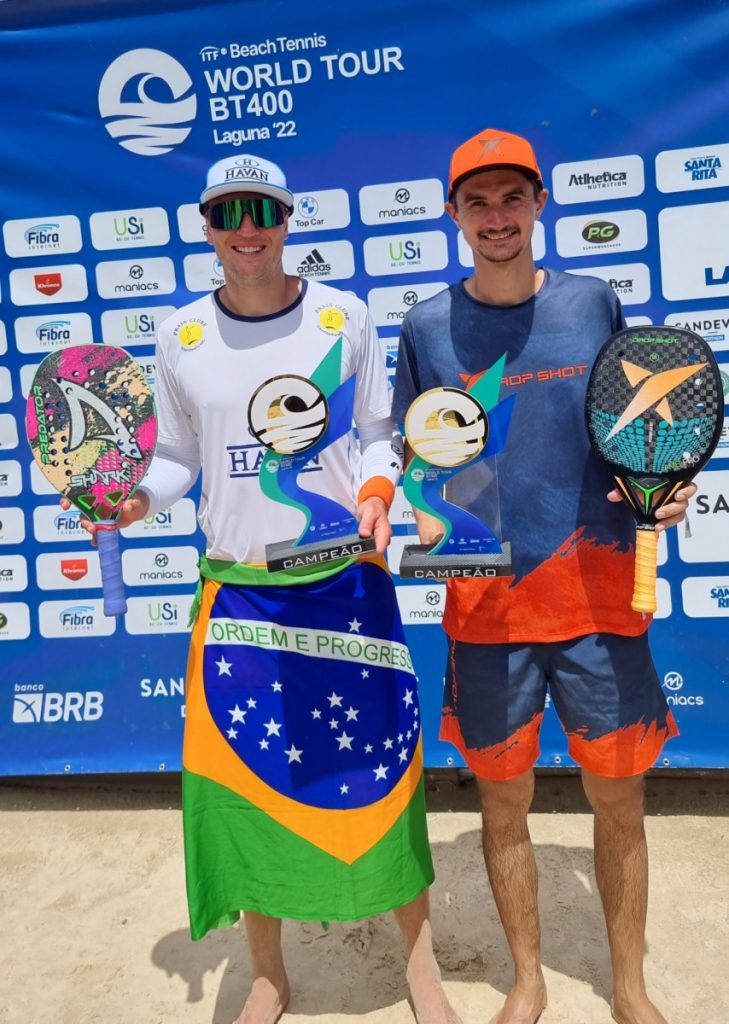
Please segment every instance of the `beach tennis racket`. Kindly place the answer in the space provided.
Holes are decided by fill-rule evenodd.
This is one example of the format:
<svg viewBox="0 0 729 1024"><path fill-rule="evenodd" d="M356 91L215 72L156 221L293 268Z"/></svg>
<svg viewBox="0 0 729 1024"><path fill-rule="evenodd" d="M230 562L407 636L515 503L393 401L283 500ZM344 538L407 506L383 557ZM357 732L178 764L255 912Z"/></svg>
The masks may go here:
<svg viewBox="0 0 729 1024"><path fill-rule="evenodd" d="M49 482L99 528L96 533L101 569L105 616L119 616L126 611L116 522L125 500L131 496L143 478L154 453L157 430L153 395L142 370L125 350L108 345L92 344L68 347L48 355L38 367L31 384L26 411L27 436L36 462Z"/></svg>
<svg viewBox="0 0 729 1024"><path fill-rule="evenodd" d="M699 335L681 328L642 326L624 329L611 336L599 352L588 381L586 400L586 421L592 447L611 472L624 499L637 519L634 595L630 606L639 613L656 611L655 588L657 557L656 511L668 503L704 466L718 443L723 423L724 401L721 375L710 347Z"/></svg>

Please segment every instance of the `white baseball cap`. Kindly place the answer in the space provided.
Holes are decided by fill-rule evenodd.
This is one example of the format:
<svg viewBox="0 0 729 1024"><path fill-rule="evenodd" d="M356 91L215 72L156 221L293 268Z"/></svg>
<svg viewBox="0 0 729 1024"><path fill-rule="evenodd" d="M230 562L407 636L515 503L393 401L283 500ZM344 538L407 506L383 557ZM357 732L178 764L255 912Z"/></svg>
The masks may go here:
<svg viewBox="0 0 729 1024"><path fill-rule="evenodd" d="M208 171L206 186L200 197L201 208L215 198L237 192L253 192L272 197L278 200L288 207L293 207L294 201L293 193L288 189L284 173L276 164L261 158L250 155L243 154L222 159L212 165Z"/></svg>

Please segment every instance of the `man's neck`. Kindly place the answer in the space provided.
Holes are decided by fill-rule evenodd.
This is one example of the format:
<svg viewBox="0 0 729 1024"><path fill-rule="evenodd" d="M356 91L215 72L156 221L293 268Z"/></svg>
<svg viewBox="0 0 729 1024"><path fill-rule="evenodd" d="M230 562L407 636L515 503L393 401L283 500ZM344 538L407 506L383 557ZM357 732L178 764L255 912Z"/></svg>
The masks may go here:
<svg viewBox="0 0 729 1024"><path fill-rule="evenodd" d="M529 300L538 292L544 281L544 272L541 268L535 269L531 261L517 268L513 263L482 263L477 257L473 276L465 281L465 287L468 293L477 300L491 305L500 306L516 305Z"/></svg>
<svg viewBox="0 0 729 1024"><path fill-rule="evenodd" d="M284 310L294 302L300 293L302 280L297 277L283 274L272 282L260 283L226 282L219 292L219 299L225 307L238 316L251 317L259 317L272 316Z"/></svg>

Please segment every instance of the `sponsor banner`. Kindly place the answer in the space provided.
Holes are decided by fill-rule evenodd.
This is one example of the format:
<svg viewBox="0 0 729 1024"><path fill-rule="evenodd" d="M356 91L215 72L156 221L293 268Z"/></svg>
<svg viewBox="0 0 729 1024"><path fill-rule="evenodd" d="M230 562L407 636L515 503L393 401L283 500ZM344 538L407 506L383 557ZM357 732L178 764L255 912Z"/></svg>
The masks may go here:
<svg viewBox="0 0 729 1024"><path fill-rule="evenodd" d="M446 236L441 230L408 234L392 235L367 238L364 243L364 258L366 271L371 276L380 276L442 270L448 265L448 257Z"/></svg>
<svg viewBox="0 0 729 1024"><path fill-rule="evenodd" d="M316 280L348 279L354 276L354 251L350 241L332 241L330 242L318 242L312 245L296 244L284 247L283 260L284 268L286 273Z"/></svg>
<svg viewBox="0 0 729 1024"><path fill-rule="evenodd" d="M677 530L679 555L682 561L691 563L729 562L729 471L705 471L698 474L694 481L698 488L689 505L690 536L686 536L686 532L680 525Z"/></svg>
<svg viewBox="0 0 729 1024"><path fill-rule="evenodd" d="M650 272L648 266L642 263L625 264L574 269L570 268L568 272L576 275L598 277L610 284L623 305L638 304L648 302L651 297Z"/></svg>
<svg viewBox="0 0 729 1024"><path fill-rule="evenodd" d="M4 499L18 496L22 490L21 464L15 460L0 460L0 498Z"/></svg>
<svg viewBox="0 0 729 1024"><path fill-rule="evenodd" d="M213 252L207 252L188 255L183 258L183 268L185 287L192 292L208 292L222 287L225 283L224 269L221 262Z"/></svg>
<svg viewBox="0 0 729 1024"><path fill-rule="evenodd" d="M658 153L656 159L656 185L660 192L669 193L729 186L729 142L716 145L664 151Z"/></svg>
<svg viewBox="0 0 729 1024"><path fill-rule="evenodd" d="M419 540L415 531L411 536L393 536L389 545L386 551L386 559L390 570L393 575L399 575L400 564L404 547L408 544L418 544Z"/></svg>
<svg viewBox="0 0 729 1024"><path fill-rule="evenodd" d="M19 555L0 556L0 594L27 590L28 580L27 562L25 558Z"/></svg>
<svg viewBox="0 0 729 1024"><path fill-rule="evenodd" d="M429 179L363 186L359 192L360 215L364 224L373 225L432 219L438 219L444 215L444 192L441 180Z"/></svg>
<svg viewBox="0 0 729 1024"><path fill-rule="evenodd" d="M43 590L71 590L100 589L102 585L98 552L89 543L87 548L71 552L57 552L40 554L36 560L36 579L39 588Z"/></svg>
<svg viewBox="0 0 729 1024"><path fill-rule="evenodd" d="M380 347L385 364L389 381L394 387L394 380L396 371L399 342L399 337L387 338L379 337Z"/></svg>
<svg viewBox="0 0 729 1024"><path fill-rule="evenodd" d="M94 338L91 318L88 314L80 312L64 312L52 315L21 317L17 318L14 323L15 338L18 351L25 354L46 353L73 345L90 344L94 342Z"/></svg>
<svg viewBox="0 0 729 1024"><path fill-rule="evenodd" d="M405 497L402 486L397 486L395 492L395 496L389 514L389 518L392 525L414 526L415 522L415 517L412 507ZM410 538L412 543L417 543L417 537Z"/></svg>
<svg viewBox="0 0 729 1024"><path fill-rule="evenodd" d="M444 282L423 282L392 287L382 288L376 288L369 291L367 297L368 306L373 320L376 326L397 327L402 321L406 313L419 302L438 293L449 286Z"/></svg>
<svg viewBox="0 0 729 1024"><path fill-rule="evenodd" d="M672 613L672 605L671 590L669 582L665 579L661 578L656 578L656 596L657 608L654 614L654 619L665 619L670 617Z"/></svg>
<svg viewBox="0 0 729 1024"><path fill-rule="evenodd" d="M194 546L177 546L176 547L133 549L122 552L122 566L124 583L130 586L157 586L197 583L199 576L198 564L199 552Z"/></svg>
<svg viewBox="0 0 729 1024"><path fill-rule="evenodd" d="M177 221L178 231L181 241L188 243L207 242L207 237L205 220L201 214L197 203L188 203L177 207Z"/></svg>
<svg viewBox="0 0 729 1024"><path fill-rule="evenodd" d="M19 443L18 431L15 418L11 414L0 413L0 453L9 450L17 448Z"/></svg>
<svg viewBox="0 0 729 1024"><path fill-rule="evenodd" d="M170 294L176 290L176 280L173 260L167 257L125 261L114 261L98 263L96 269L96 280L98 293L102 298L115 299L144 296L152 298L162 294Z"/></svg>
<svg viewBox="0 0 729 1024"><path fill-rule="evenodd" d="M648 326L653 324L653 322L649 317L639 316L625 316L627 326Z"/></svg>
<svg viewBox="0 0 729 1024"><path fill-rule="evenodd" d="M2 507L0 510L0 545L14 545L21 544L25 538L25 519L23 509L15 507Z"/></svg>
<svg viewBox="0 0 729 1024"><path fill-rule="evenodd" d="M343 189L338 188L312 192L294 194L294 208L288 222L289 234L304 232L341 229L349 226L351 218L348 193Z"/></svg>
<svg viewBox="0 0 729 1024"><path fill-rule="evenodd" d="M197 526L196 508L193 500L184 497L172 506L144 519L139 521L124 529L124 537L131 540L146 537L153 538L167 536L179 536L190 535L196 532Z"/></svg>
<svg viewBox="0 0 729 1024"><path fill-rule="evenodd" d="M668 315L664 321L666 325L678 327L692 331L703 337L710 345L714 351L729 351L729 308L724 308L676 313Z"/></svg>
<svg viewBox="0 0 729 1024"><path fill-rule="evenodd" d="M93 213L90 218L91 241L94 248L98 250L109 250L167 245L170 240L170 233L167 212L161 206L141 209Z"/></svg>
<svg viewBox="0 0 729 1024"><path fill-rule="evenodd" d="M13 396L12 380L11 379L10 370L6 367L0 367L0 404L9 402Z"/></svg>
<svg viewBox="0 0 729 1024"><path fill-rule="evenodd" d="M34 494L43 495L55 495L58 499L58 492L51 484L41 471L34 459L29 463L30 471L31 489Z"/></svg>
<svg viewBox="0 0 729 1024"><path fill-rule="evenodd" d="M546 252L546 238L544 226L541 221L537 221L534 225L532 240L532 248L533 258L535 262L539 262L544 259ZM475 265L472 251L463 238L462 232L459 229L457 237L457 247L459 263L464 267L471 268Z"/></svg>
<svg viewBox="0 0 729 1024"><path fill-rule="evenodd" d="M135 360L142 371L152 391L156 388L156 356L144 356L136 355Z"/></svg>
<svg viewBox="0 0 729 1024"><path fill-rule="evenodd" d="M658 216L660 247L660 258L663 296L670 300L684 300L709 297L720 298L729 295L729 201L668 208L660 211Z"/></svg>
<svg viewBox="0 0 729 1024"><path fill-rule="evenodd" d="M90 543L88 534L80 524L81 514L79 510L72 508L67 511L62 510L59 504L36 507L33 511L33 527L35 539L41 543L52 542L77 542L81 540Z"/></svg>
<svg viewBox="0 0 729 1024"><path fill-rule="evenodd" d="M157 330L160 323L175 312L175 306L168 305L130 308L104 311L101 316L102 341L107 344L118 346L123 348L155 344Z"/></svg>
<svg viewBox="0 0 729 1024"><path fill-rule="evenodd" d="M646 214L641 210L628 210L624 211L613 211L603 216L592 214L561 218L555 224L557 253L563 257L585 256L605 252L618 252L642 250L646 247L648 239Z"/></svg>
<svg viewBox="0 0 729 1024"><path fill-rule="evenodd" d="M692 618L729 617L729 575L716 576L687 577L682 581L681 588L683 607L684 613Z"/></svg>
<svg viewBox="0 0 729 1024"><path fill-rule="evenodd" d="M10 271L10 291L11 301L16 305L46 305L85 301L88 297L87 271L81 264L65 264L58 266L48 266L19 269Z"/></svg>
<svg viewBox="0 0 729 1024"><path fill-rule="evenodd" d="M615 157L556 164L552 171L552 196L556 202L563 205L577 203L602 201L620 199L642 195L645 187L644 163L639 155L627 155L620 157Z"/></svg>
<svg viewBox="0 0 729 1024"><path fill-rule="evenodd" d="M23 398L27 398L33 383L34 378L40 364L40 363L33 364L23 364L20 368L20 379L21 393Z"/></svg>
<svg viewBox="0 0 729 1024"><path fill-rule="evenodd" d="M78 253L82 248L80 221L76 216L65 215L63 216L47 216L6 221L3 225L3 236L7 255L14 258L31 257L42 254Z"/></svg>
<svg viewBox="0 0 729 1024"><path fill-rule="evenodd" d="M415 585L413 586L396 586L396 593L399 607L404 625L420 625L439 624L442 620L445 607L446 589L445 585Z"/></svg>
<svg viewBox="0 0 729 1024"><path fill-rule="evenodd" d="M725 416L724 418L722 430L719 442L717 447L711 459L722 459L729 458L729 417Z"/></svg>
<svg viewBox="0 0 729 1024"><path fill-rule="evenodd" d="M28 604L17 602L7 602L0 600L0 641L25 640L30 636L31 629L30 616L30 610Z"/></svg>
<svg viewBox="0 0 729 1024"><path fill-rule="evenodd" d="M131 634L149 634L186 633L190 631L188 621L194 595L166 595L161 594L147 597L127 597L128 609L124 621L127 632Z"/></svg>
<svg viewBox="0 0 729 1024"><path fill-rule="evenodd" d="M7 351L7 336L6 329L4 323L0 320L0 356L5 354Z"/></svg>
<svg viewBox="0 0 729 1024"><path fill-rule="evenodd" d="M112 636L116 630L116 618L103 615L103 601L100 597L80 600L60 600L42 601L38 608L40 635L47 638L68 638L79 639L87 637Z"/></svg>
<svg viewBox="0 0 729 1024"><path fill-rule="evenodd" d="M31 725L82 722L95 722L102 718L104 711L104 695L102 691L94 690L78 690L50 691L41 683L16 683L13 688L13 700L12 721L14 725Z"/></svg>

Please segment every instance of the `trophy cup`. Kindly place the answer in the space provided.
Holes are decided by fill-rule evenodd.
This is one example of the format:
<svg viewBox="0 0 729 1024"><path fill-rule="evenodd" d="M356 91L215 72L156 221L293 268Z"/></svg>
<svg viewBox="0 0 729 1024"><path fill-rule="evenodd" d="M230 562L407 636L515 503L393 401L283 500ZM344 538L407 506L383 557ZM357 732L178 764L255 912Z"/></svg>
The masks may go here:
<svg viewBox="0 0 729 1024"><path fill-rule="evenodd" d="M259 483L263 493L273 500L299 509L305 516L305 525L299 537L266 545L266 564L270 572L293 569L353 557L375 549L375 537L361 538L358 532L358 521L350 511L333 500L300 487L296 479L307 464L351 429L356 375L340 384L341 342L340 337L309 379L296 375L278 375L258 386L249 403L248 420L251 432L267 450L259 470Z"/></svg>
<svg viewBox="0 0 729 1024"><path fill-rule="evenodd" d="M473 514L446 500L443 495L446 486L456 474L501 451L506 441L515 395L498 402L501 379L506 359L505 354L492 368L476 378L466 390L448 387L435 388L423 393L411 405L405 417L405 435L414 455L404 474L404 495L413 507L440 520L445 531L434 545L408 545L404 548L399 571L400 577L430 580L456 578L485 578L512 574L510 542L500 540L490 528Z"/></svg>

